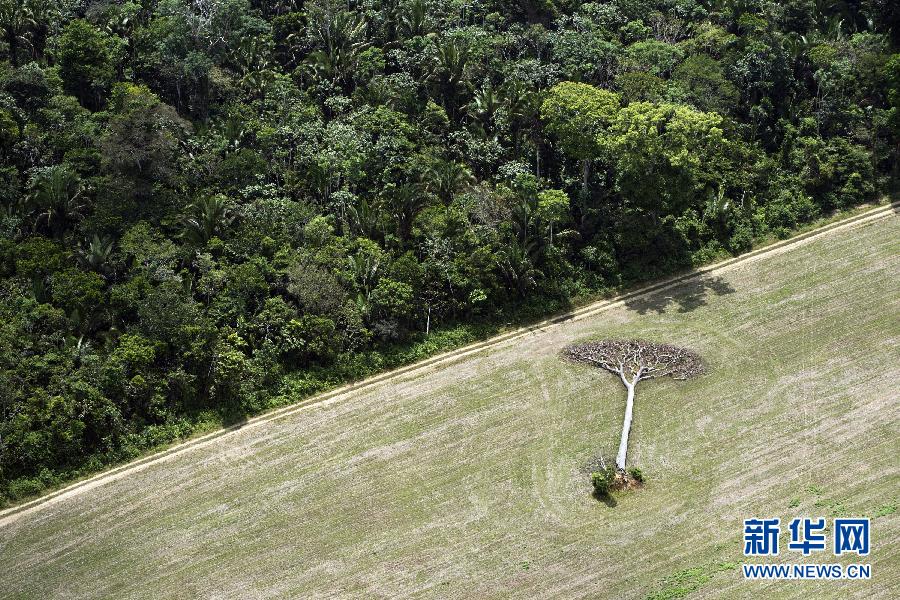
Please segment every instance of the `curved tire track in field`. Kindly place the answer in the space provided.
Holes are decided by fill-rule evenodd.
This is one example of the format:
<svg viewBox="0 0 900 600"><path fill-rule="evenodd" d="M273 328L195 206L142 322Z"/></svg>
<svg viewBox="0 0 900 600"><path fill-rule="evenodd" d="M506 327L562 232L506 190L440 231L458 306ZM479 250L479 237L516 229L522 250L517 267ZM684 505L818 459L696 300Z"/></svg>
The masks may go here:
<svg viewBox="0 0 900 600"><path fill-rule="evenodd" d="M824 226L721 262L667 278L610 299L596 302L570 312L478 342L357 382L346 385L291 405L256 416L243 423L209 433L172 446L166 449L98 474L17 506L0 511L0 527L10 524L49 505L57 503L141 471L153 465L164 462L238 431L262 426L268 423L297 413L313 406L326 406L347 399L353 392L409 375L421 375L429 371L445 367L477 353L513 342L525 336L546 330L562 323L588 318L646 295L673 287L698 276L726 272L735 267L767 257L780 254L832 233L862 226L893 215L900 207L900 202L894 202Z"/></svg>

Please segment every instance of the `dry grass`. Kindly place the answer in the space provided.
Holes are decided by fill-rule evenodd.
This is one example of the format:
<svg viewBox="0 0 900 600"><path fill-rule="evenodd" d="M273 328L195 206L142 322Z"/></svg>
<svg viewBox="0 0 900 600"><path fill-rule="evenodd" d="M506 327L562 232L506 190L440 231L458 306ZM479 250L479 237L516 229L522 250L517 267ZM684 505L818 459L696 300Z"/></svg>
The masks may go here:
<svg viewBox="0 0 900 600"><path fill-rule="evenodd" d="M874 515L897 502L900 411L897 392L900 297L900 219L892 217L849 231L838 232L793 250L709 275L587 319L564 324L427 375L414 375L361 392L349 401L318 407L230 436L15 520L0 530L0 597L388 597L417 595L447 597L677 597L679 590L709 597L886 598L900 586L900 520L894 512L873 521L872 582L775 583L743 582L738 570L719 564L741 562L741 519L750 516ZM612 336L648 338L690 347L705 357L710 373L691 382L653 381L639 384L630 457L649 478L643 490L618 495L614 506L592 500L582 466L600 450L611 461L624 408L624 390L611 375L558 360L559 348L574 341Z"/></svg>

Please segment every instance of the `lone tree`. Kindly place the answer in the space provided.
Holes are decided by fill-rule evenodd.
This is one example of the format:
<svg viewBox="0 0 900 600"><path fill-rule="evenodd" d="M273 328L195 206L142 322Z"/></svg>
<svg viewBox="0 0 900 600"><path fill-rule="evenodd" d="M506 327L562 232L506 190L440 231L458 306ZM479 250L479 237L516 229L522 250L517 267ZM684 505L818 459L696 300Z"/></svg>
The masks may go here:
<svg viewBox="0 0 900 600"><path fill-rule="evenodd" d="M642 340L604 340L582 344L570 345L563 350L564 357L574 362L598 367L618 375L627 390L627 403L618 452L616 458L616 466L619 471L625 471L628 439L631 426L636 385L640 381L668 376L678 380L685 380L703 373L703 363L697 354L687 349L667 344L659 344Z"/></svg>

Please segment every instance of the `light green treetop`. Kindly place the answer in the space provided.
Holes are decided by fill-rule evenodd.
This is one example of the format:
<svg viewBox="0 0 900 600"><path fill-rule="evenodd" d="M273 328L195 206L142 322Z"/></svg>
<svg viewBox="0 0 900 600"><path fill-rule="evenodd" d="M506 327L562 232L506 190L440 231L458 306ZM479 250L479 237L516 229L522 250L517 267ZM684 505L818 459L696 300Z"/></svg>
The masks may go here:
<svg viewBox="0 0 900 600"><path fill-rule="evenodd" d="M571 82L563 82L550 89L541 107L541 118L546 124L547 130L558 138L565 152L579 160L589 160L597 157L602 150L601 139L619 111L620 105L620 98L618 94L586 84Z"/></svg>

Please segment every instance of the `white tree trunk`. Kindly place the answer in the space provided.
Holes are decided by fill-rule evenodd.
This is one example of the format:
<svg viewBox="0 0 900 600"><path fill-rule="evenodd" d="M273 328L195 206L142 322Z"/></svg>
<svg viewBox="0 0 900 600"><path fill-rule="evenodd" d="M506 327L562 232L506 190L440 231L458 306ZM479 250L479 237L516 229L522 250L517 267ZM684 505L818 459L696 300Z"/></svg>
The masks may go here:
<svg viewBox="0 0 900 600"><path fill-rule="evenodd" d="M635 389L635 383L624 382L628 391L625 415L622 430L618 452L616 458L616 463L617 469L624 471L625 469L628 441L632 420Z"/></svg>

